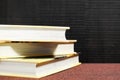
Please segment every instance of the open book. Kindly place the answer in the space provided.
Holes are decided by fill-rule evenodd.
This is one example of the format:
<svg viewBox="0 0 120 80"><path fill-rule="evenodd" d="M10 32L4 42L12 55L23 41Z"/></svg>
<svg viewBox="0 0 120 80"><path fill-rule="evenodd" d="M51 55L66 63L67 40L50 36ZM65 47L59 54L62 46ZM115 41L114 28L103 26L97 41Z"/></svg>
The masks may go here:
<svg viewBox="0 0 120 80"><path fill-rule="evenodd" d="M73 54L77 54L74 51L74 42L75 44L76 40L66 40L64 41L56 41L50 42L52 41L48 42L50 41L0 41L0 58L5 58L20 57L24 57L39 56L50 56L59 57L68 56Z"/></svg>

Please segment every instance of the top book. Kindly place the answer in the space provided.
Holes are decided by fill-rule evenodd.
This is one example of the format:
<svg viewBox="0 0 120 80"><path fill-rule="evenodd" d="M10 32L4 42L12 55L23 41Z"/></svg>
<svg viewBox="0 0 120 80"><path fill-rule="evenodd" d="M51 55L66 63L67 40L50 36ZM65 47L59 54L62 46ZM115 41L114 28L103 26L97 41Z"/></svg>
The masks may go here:
<svg viewBox="0 0 120 80"><path fill-rule="evenodd" d="M41 26L25 25L0 25L0 40L8 40L23 41L41 41L39 40L43 41L41 40L46 41L61 41L66 40L66 38L65 34L67 29L70 29L70 27L66 27L54 26Z"/></svg>

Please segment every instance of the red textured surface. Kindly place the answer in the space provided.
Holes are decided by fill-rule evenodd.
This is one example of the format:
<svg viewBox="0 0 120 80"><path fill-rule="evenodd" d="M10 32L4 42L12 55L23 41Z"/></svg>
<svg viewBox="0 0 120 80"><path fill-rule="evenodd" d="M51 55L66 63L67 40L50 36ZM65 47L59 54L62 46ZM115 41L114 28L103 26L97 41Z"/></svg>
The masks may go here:
<svg viewBox="0 0 120 80"><path fill-rule="evenodd" d="M120 64L82 64L80 65L75 67L64 71L58 73L53 75L48 76L43 78L37 79L32 79L22 78L18 78L6 77L2 76L1 75L0 80L120 80Z"/></svg>

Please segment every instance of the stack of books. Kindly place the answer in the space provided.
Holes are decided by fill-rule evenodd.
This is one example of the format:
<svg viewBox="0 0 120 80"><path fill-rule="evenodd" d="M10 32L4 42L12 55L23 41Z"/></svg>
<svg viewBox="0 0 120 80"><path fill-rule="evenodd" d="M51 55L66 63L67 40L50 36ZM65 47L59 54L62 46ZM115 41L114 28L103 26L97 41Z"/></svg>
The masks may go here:
<svg viewBox="0 0 120 80"><path fill-rule="evenodd" d="M74 53L74 42L75 44L76 40L67 40L65 36L66 36L66 30L71 29L68 27L48 26L37 26L19 25L0 25L0 75L3 76L20 77L35 78L39 78L43 77L59 72L75 66L80 64L78 60L78 55L75 51Z"/></svg>

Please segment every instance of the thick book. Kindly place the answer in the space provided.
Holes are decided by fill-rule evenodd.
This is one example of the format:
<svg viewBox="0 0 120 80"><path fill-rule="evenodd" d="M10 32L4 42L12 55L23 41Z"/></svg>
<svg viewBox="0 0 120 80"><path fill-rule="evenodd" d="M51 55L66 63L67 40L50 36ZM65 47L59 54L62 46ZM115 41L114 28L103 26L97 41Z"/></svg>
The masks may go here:
<svg viewBox="0 0 120 80"><path fill-rule="evenodd" d="M0 41L0 58L5 58L20 57L25 57L40 56L47 56L60 57L72 55L73 54L77 54L74 51L74 42L75 44L76 40L66 40L64 41L55 41L53 42L49 41L51 42L47 41L49 42L45 41Z"/></svg>
<svg viewBox="0 0 120 80"><path fill-rule="evenodd" d="M25 58L21 59L23 58L17 59L19 58L15 59L1 59L0 62L0 75L3 76L8 76L19 77L34 78L39 78L47 76L61 71L71 68L80 64L78 60L78 56L76 55L73 56L64 58L56 58L58 59L50 58L29 58L31 59L27 58Z"/></svg>
<svg viewBox="0 0 120 80"><path fill-rule="evenodd" d="M42 26L26 25L0 25L0 40L9 40L24 41L33 41L46 40L51 41L55 40L56 42L56 40L60 41L62 40L66 40L66 36L65 36L66 34L66 30L69 29L70 29L70 27L66 27L54 26Z"/></svg>

